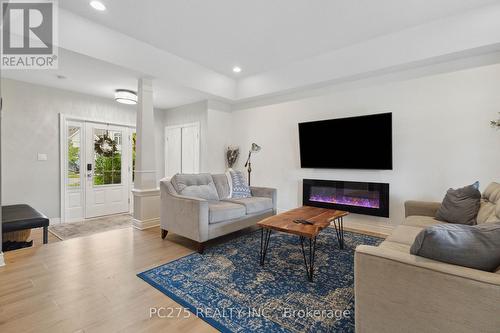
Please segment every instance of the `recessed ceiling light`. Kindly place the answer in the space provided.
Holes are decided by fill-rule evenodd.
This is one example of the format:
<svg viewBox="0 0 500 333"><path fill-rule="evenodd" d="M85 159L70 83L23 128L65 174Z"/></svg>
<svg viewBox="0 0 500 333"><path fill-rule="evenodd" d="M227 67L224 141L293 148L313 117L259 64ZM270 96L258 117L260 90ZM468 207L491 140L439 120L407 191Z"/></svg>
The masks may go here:
<svg viewBox="0 0 500 333"><path fill-rule="evenodd" d="M115 101L116 101L123 104L137 104L137 93L133 91L124 89L119 89L115 91Z"/></svg>
<svg viewBox="0 0 500 333"><path fill-rule="evenodd" d="M90 6L96 10L100 11L104 11L106 10L106 6L101 2L95 0L90 2Z"/></svg>
<svg viewBox="0 0 500 333"><path fill-rule="evenodd" d="M234 66L233 68L233 72L235 73L239 73L243 70L238 66Z"/></svg>

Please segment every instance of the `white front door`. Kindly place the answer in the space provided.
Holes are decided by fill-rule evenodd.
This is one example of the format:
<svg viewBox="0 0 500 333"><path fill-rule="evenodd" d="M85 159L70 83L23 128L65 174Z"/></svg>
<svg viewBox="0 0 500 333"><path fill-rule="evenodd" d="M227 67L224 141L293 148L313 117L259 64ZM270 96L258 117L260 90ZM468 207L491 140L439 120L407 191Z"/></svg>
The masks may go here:
<svg viewBox="0 0 500 333"><path fill-rule="evenodd" d="M84 154L85 150L84 144L85 140L85 126L83 122L73 121L68 121L64 129L64 135L65 139L62 144L64 164L63 172L64 186L64 202L65 206L64 217L66 221L73 221L83 219L85 212L85 193L84 189L85 173L84 168L85 158Z"/></svg>
<svg viewBox="0 0 500 333"><path fill-rule="evenodd" d="M130 136L131 132L128 127L117 126L87 122L85 131L86 135L86 160L84 165L85 171L85 218L88 218L113 214L129 212L130 190L130 165L131 157Z"/></svg>
<svg viewBox="0 0 500 333"><path fill-rule="evenodd" d="M82 120L63 119L61 122L62 126L61 147L61 182L62 192L61 205L62 209L61 214L63 222L81 221L86 218L122 213L131 212L131 206L134 162L135 158L135 129L131 127L106 124Z"/></svg>

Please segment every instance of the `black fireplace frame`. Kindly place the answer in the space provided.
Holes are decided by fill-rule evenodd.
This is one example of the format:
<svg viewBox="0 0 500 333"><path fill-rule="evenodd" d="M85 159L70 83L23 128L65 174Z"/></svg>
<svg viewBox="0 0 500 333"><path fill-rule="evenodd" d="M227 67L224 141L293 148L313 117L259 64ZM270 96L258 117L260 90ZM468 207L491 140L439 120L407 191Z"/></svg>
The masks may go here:
<svg viewBox="0 0 500 333"><path fill-rule="evenodd" d="M360 182L350 181L328 180L303 179L303 206L310 206L334 209L346 211L353 213L376 216L389 218L389 183ZM341 204L312 201L309 199L312 186L321 186L341 188L345 188L348 183L355 184L363 184L368 186L368 189L379 191L380 195L380 204L379 208L363 207L351 205L345 205Z"/></svg>

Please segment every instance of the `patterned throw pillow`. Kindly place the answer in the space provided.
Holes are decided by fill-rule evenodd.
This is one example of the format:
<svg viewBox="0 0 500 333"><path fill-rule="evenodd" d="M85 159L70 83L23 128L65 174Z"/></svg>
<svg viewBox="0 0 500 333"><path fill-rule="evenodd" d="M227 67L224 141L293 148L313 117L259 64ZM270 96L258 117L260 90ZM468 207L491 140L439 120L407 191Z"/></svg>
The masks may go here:
<svg viewBox="0 0 500 333"><path fill-rule="evenodd" d="M228 169L225 173L227 180L229 188L229 192L227 198L232 198L232 182L231 171L233 171L233 169Z"/></svg>
<svg viewBox="0 0 500 333"><path fill-rule="evenodd" d="M231 170L229 173L231 177L232 187L231 185L232 193L232 198L246 198L251 197L251 191L244 176L242 173L243 172Z"/></svg>

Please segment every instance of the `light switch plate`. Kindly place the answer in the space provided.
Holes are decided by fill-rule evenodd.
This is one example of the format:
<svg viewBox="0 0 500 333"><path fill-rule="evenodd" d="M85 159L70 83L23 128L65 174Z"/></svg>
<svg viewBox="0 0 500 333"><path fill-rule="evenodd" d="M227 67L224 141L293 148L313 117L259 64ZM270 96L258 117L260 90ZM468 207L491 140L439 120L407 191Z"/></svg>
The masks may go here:
<svg viewBox="0 0 500 333"><path fill-rule="evenodd" d="M47 154L42 153L38 153L37 157L38 161L47 161L48 157L47 159Z"/></svg>

